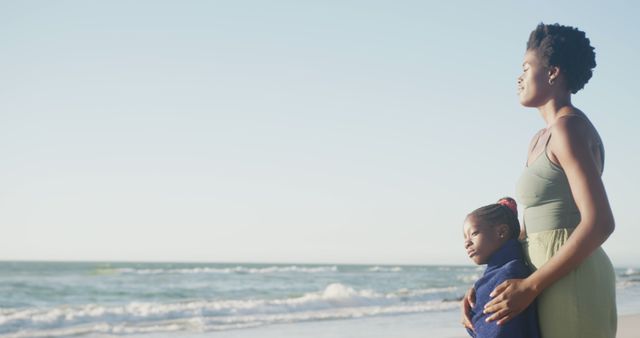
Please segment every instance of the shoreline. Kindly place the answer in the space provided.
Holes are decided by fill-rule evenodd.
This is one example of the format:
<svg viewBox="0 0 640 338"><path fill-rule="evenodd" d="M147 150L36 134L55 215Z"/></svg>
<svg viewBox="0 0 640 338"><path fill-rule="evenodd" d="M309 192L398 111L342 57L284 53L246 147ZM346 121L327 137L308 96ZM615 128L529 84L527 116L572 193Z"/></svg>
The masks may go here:
<svg viewBox="0 0 640 338"><path fill-rule="evenodd" d="M239 330L233 333L230 331L206 335L211 338L253 338L262 337L266 338L297 337L331 338L422 338L426 336L437 338L469 338L465 331L456 325L457 321L446 325L436 328L425 326L423 321L415 320L412 324L398 318L388 317L368 323L368 320L348 320L343 323L335 325L326 325L325 329L321 329L321 325L313 325L318 323L309 323L308 327L284 324L246 330L251 332L243 332ZM636 338L640 328L640 314L618 315L618 326L616 338ZM418 319L421 315L411 315L411 320Z"/></svg>
<svg viewBox="0 0 640 338"><path fill-rule="evenodd" d="M131 337L142 338L158 338L170 336L185 338L278 338L299 337L322 338L422 338L426 337L441 338L469 338L466 333L453 318L457 318L459 312L449 311L450 312L429 315L419 314L343 320L277 324L267 326L234 330L213 332L188 332L171 334L163 333L156 333L135 335ZM635 338L640 330L640 313L619 315L618 322L617 338ZM111 338L116 337L109 335L91 335L92 338Z"/></svg>

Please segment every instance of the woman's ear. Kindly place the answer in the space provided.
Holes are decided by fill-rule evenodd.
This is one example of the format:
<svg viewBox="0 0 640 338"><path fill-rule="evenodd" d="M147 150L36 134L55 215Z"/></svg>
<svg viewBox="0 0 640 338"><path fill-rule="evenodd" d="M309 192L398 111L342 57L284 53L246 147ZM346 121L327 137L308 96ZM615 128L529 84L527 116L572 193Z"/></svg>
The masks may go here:
<svg viewBox="0 0 640 338"><path fill-rule="evenodd" d="M559 67L554 66L550 66L548 72L548 76L550 84L551 84L559 79L557 78L559 77L561 72Z"/></svg>

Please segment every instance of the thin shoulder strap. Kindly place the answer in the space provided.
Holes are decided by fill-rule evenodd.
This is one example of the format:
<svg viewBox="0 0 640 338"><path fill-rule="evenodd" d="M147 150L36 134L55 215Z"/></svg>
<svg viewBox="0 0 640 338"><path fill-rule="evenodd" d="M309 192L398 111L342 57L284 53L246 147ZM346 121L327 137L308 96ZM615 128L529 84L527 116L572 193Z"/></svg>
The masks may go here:
<svg viewBox="0 0 640 338"><path fill-rule="evenodd" d="M587 120L588 123L590 121L584 115L580 114L567 114L559 117L558 118L558 119L567 117L576 116L581 117ZM549 136L547 139L545 146L545 152L552 136L552 133L553 125L549 127Z"/></svg>
<svg viewBox="0 0 640 338"><path fill-rule="evenodd" d="M605 159L604 146L601 140L598 140L599 149L601 160L601 174L604 170ZM590 124L590 122L587 117L581 114L568 114L566 115L561 116L558 118L562 118L572 116L577 116L583 118ZM546 142L544 151L546 152L547 150L548 145L553 134L551 133L552 126L549 131L549 136Z"/></svg>
<svg viewBox="0 0 640 338"><path fill-rule="evenodd" d="M605 165L605 151L604 146L601 140L600 140L599 144L600 148L601 166L601 173L603 173Z"/></svg>
<svg viewBox="0 0 640 338"><path fill-rule="evenodd" d="M546 140L544 149L546 153L548 145L553 134L552 133L551 127L549 130L549 135Z"/></svg>

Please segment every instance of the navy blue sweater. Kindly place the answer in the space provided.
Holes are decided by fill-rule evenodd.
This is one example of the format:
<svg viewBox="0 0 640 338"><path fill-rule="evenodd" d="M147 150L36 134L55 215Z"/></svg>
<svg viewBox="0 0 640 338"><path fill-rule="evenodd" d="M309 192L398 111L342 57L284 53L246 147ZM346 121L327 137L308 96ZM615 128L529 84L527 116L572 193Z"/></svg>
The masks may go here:
<svg viewBox="0 0 640 338"><path fill-rule="evenodd" d="M484 274L474 285L476 292L476 303L472 310L472 322L476 332L466 329L472 337L483 338L540 338L536 305L535 301L523 312L503 325L496 325L497 321L484 322L492 314L482 314L483 307L492 299L489 295L496 286L509 279L522 279L530 275L531 271L525 262L521 244L515 239L510 239L489 258Z"/></svg>

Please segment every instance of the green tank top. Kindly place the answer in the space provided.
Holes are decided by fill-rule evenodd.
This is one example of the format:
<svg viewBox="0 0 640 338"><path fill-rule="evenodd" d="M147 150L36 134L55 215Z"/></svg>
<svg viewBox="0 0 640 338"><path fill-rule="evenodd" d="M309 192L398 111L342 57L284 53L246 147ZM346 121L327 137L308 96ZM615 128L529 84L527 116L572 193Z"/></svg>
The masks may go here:
<svg viewBox="0 0 640 338"><path fill-rule="evenodd" d="M546 142L544 150L533 162L526 166L524 171L517 183L516 192L519 202L524 207L523 220L527 233L533 233L543 231L576 227L580 221L580 214L573 198L567 177L562 168L552 162L547 155L547 147L552 134ZM600 142L601 157L604 161L604 151Z"/></svg>

